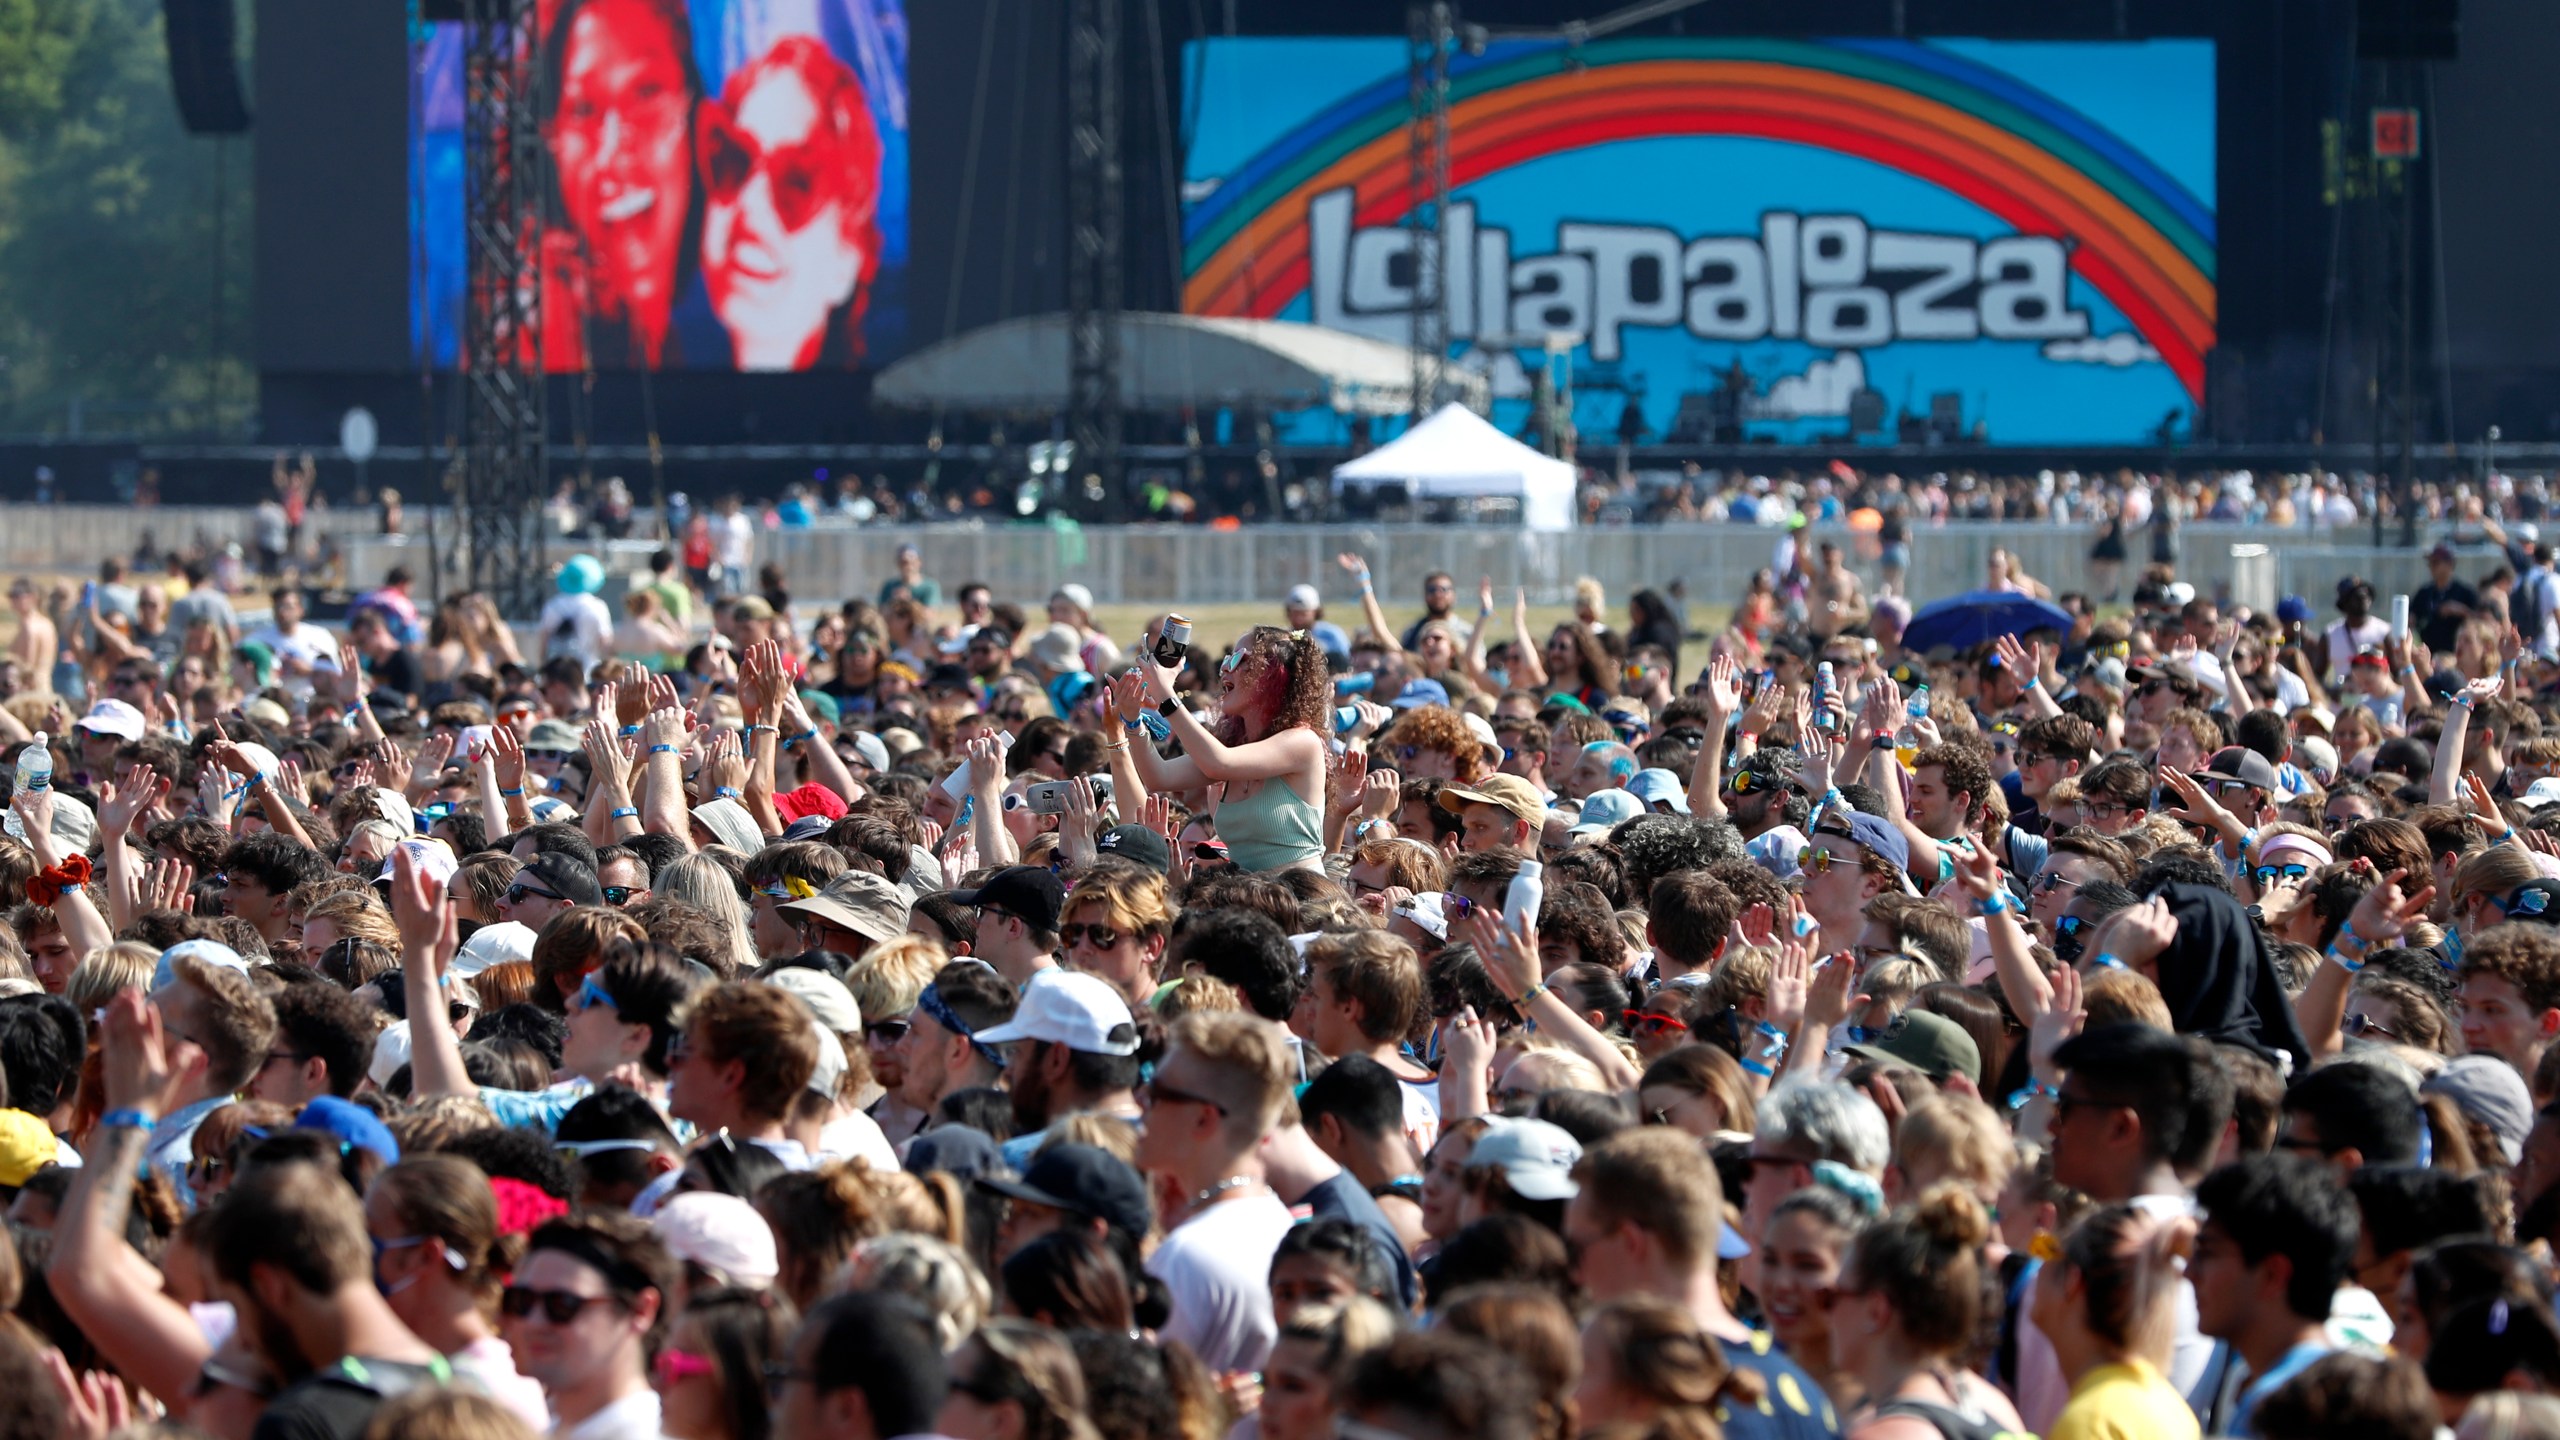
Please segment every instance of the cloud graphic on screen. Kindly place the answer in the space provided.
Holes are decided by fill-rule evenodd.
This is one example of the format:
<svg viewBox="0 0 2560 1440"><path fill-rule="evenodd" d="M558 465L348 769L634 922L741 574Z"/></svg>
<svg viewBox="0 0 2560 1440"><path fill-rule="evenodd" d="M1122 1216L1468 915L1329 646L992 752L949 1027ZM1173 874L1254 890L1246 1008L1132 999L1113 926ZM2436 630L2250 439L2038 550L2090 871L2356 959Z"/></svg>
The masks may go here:
<svg viewBox="0 0 2560 1440"><path fill-rule="evenodd" d="M1852 396L1866 384L1862 358L1853 351L1832 359L1813 361L1802 375L1784 376L1770 383L1762 413L1772 418L1800 418L1846 416Z"/></svg>
<svg viewBox="0 0 2560 1440"><path fill-rule="evenodd" d="M2041 354L2048 360L2069 363L2097 364L2117 368L2160 361L2160 353L2133 332L2127 331L2107 335L2048 341Z"/></svg>

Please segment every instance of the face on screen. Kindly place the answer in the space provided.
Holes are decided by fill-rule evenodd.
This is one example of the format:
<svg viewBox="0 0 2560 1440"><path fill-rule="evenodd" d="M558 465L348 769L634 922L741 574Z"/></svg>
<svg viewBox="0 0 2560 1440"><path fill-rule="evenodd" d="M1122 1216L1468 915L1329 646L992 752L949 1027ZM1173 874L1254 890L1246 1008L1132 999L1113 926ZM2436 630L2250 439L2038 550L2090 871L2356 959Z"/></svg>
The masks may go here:
<svg viewBox="0 0 2560 1440"><path fill-rule="evenodd" d="M876 201L879 149L857 80L842 62L813 41L789 38L732 77L720 102L707 109L700 145L705 200L702 267L714 310L728 331L741 369L800 369L816 361L830 317L853 296L873 258L865 252Z"/></svg>
<svg viewBox="0 0 2560 1440"><path fill-rule="evenodd" d="M593 0L573 20L562 59L559 102L550 137L562 197L586 255L591 304L601 314L633 323L652 338L663 333L691 194L690 120L694 103L675 35L657 6L645 0Z"/></svg>

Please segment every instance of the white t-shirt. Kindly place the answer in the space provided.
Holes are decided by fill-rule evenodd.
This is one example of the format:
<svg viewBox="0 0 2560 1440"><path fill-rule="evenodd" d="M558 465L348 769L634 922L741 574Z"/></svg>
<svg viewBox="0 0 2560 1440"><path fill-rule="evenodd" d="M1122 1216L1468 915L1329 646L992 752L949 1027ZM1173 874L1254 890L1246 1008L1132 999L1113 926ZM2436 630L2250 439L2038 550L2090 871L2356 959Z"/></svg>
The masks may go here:
<svg viewBox="0 0 2560 1440"><path fill-rule="evenodd" d="M2351 627L2343 618L2329 627L2326 635L2329 665L2327 673L2335 675L2345 674L2354 656L2364 647L2381 645L2390 635L2389 622L2370 613L2361 624Z"/></svg>
<svg viewBox="0 0 2560 1440"><path fill-rule="evenodd" d="M721 566L743 570L752 563L755 537L755 523L743 509L732 515L714 518L712 527L717 561Z"/></svg>
<svg viewBox="0 0 2560 1440"><path fill-rule="evenodd" d="M1213 1374L1260 1371L1277 1334L1268 1281L1271 1256L1295 1222L1287 1206L1266 1188L1249 1196L1212 1203L1170 1233L1146 1262L1147 1271L1165 1283L1172 1296L1172 1315L1162 1337L1184 1341Z"/></svg>
<svg viewBox="0 0 2560 1440"><path fill-rule="evenodd" d="M538 621L545 654L569 653L591 669L609 654L613 620L603 601L591 594L556 594L545 606ZM561 644L555 645L553 637L565 624L569 633Z"/></svg>
<svg viewBox="0 0 2560 1440"><path fill-rule="evenodd" d="M1403 1124L1408 1137L1415 1145L1417 1154L1428 1154L1436 1142L1441 1122L1438 1080L1436 1076L1419 1081L1398 1080L1402 1100Z"/></svg>
<svg viewBox="0 0 2560 1440"><path fill-rule="evenodd" d="M821 1157L827 1161L861 1159L874 1171L893 1171L901 1168L897 1153L879 1123L866 1114L851 1111L821 1128L820 1141Z"/></svg>
<svg viewBox="0 0 2560 1440"><path fill-rule="evenodd" d="M339 669L337 639L325 630L305 620L287 632L272 622L248 637L248 641L265 645L279 661L296 660L314 671L334 675ZM276 675L278 685L295 695L308 695L313 689L312 675L288 673L280 665Z"/></svg>
<svg viewBox="0 0 2560 1440"><path fill-rule="evenodd" d="M535 1434L548 1429L551 1423L547 1400L539 1383L521 1374L515 1367L510 1346L502 1339L492 1335L447 1356L456 1375L477 1384L484 1393L517 1416Z"/></svg>

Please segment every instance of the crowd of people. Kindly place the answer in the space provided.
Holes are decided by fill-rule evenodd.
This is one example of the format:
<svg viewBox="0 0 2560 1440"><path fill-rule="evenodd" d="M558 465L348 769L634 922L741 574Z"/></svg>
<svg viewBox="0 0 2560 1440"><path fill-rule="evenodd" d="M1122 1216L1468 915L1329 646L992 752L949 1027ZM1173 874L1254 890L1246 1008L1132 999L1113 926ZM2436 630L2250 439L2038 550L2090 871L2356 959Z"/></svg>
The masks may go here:
<svg viewBox="0 0 2560 1440"><path fill-rule="evenodd" d="M903 557L876 594L813 610L777 583L663 554L612 616L593 560L563 565L553 610L526 636L471 594L418 606L400 577L325 630L289 594L248 634L212 589L140 580L55 625L24 590L0 714L12 787L0 851L0 1440L889 1440L1825 1440L2560 1437L2560 1043L2560 589L2548 549L2519 534L2506 585L2465 581L2449 547L2401 625L2351 576L2334 605L2224 614L2161 568L2137 574L2130 612L2062 594L2055 628L1915 652L1911 601L1819 562L1805 582L1713 625L1652 590L1614 611L1596 582L1546 635L1442 574L1397 618L1356 554L1340 561L1359 613L1331 620L1315 582L1236 637L1168 615L1114 636L1076 584L1032 609Z"/></svg>

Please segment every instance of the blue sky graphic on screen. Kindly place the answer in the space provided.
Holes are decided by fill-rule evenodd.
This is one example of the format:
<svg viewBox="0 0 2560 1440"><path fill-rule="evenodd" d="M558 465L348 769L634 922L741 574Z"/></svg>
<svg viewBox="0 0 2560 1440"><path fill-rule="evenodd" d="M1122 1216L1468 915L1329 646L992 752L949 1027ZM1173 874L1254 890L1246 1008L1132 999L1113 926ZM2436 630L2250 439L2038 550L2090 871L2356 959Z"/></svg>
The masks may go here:
<svg viewBox="0 0 2560 1440"><path fill-rule="evenodd" d="M1964 428L1997 442L2138 441L2194 416L2215 329L2215 55L2212 41L2040 42L1658 38L1583 45L1507 41L1451 62L1451 209L1443 221L1453 354L1493 375L1499 420L1516 426L1529 388L1521 363L1551 331L1575 336L1576 425L1585 436L1615 435L1626 398L1638 398L1650 437L1711 438L1719 423L1751 437L1801 441L1850 433L1885 441L1900 414L1924 417L1952 395ZM1183 191L1185 308L1193 313L1301 320L1410 343L1406 47L1399 39L1238 38L1197 42L1185 51L1185 103L1194 116Z"/></svg>
<svg viewBox="0 0 2560 1440"><path fill-rule="evenodd" d="M902 0L539 0L546 206L538 248L543 277L540 350L547 369L841 370L894 359L907 340L908 160L907 30ZM410 149L411 318L413 343L437 366L456 363L465 292L462 28L442 23L414 31Z"/></svg>

